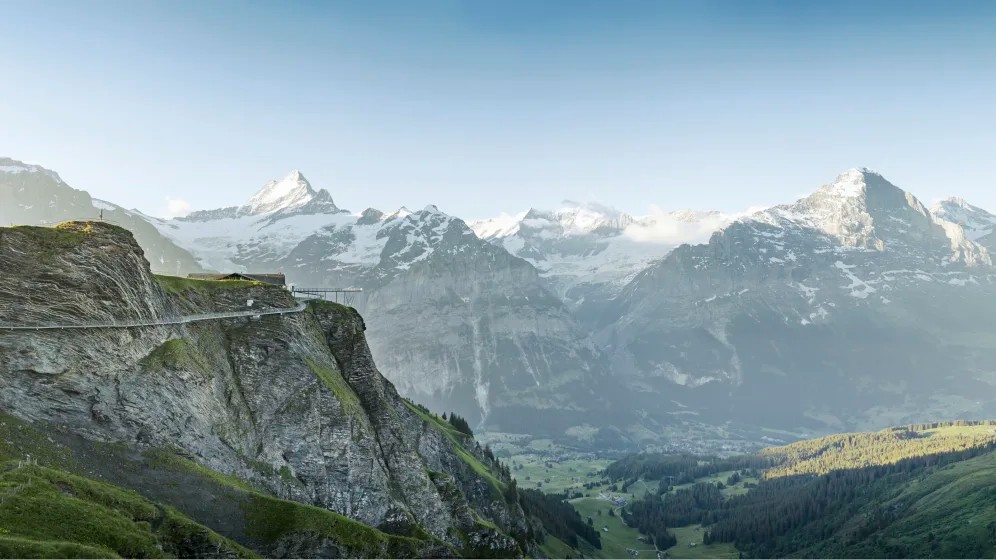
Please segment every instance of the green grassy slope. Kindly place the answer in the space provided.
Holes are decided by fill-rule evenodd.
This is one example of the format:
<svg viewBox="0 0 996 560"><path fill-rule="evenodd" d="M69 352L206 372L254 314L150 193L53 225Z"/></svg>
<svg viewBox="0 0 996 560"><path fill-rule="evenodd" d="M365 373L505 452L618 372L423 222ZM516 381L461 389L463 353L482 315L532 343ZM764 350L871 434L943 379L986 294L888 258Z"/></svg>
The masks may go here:
<svg viewBox="0 0 996 560"><path fill-rule="evenodd" d="M639 539L640 535L636 529L626 526L618 515L610 516L607 511L612 507L609 501L596 498L580 498L569 501L584 519L592 518L594 525L599 532L602 546L601 550L595 549L582 542L583 551L586 557L593 558L631 558L630 549L645 549L653 547L640 543ZM635 558L657 558L654 553L641 553Z"/></svg>
<svg viewBox="0 0 996 560"><path fill-rule="evenodd" d="M880 485L843 527L828 537L798 549L789 555L804 557L854 557L979 558L996 558L996 452L984 455L949 465L906 481Z"/></svg>
<svg viewBox="0 0 996 560"><path fill-rule="evenodd" d="M336 544L340 554L359 557L417 556L435 551L437 555L450 549L432 538L417 539L390 535L333 512L273 497L241 480L215 472L164 449L139 454L120 445L99 444L53 430L47 431L0 413L0 557L203 556L199 547L219 547L237 557L272 556L277 548L299 547L325 537ZM19 467L28 455L39 464Z"/></svg>
<svg viewBox="0 0 996 560"><path fill-rule="evenodd" d="M575 558L579 557L579 552L559 539L550 535L547 535L543 544L539 546L541 556L550 559L554 559Z"/></svg>
<svg viewBox="0 0 996 560"><path fill-rule="evenodd" d="M911 426L868 433L840 434L764 451L761 455L780 461L767 470L765 480L746 495L733 497L712 529L712 537L721 542L735 542L747 555L771 557L857 557L968 558L996 556L996 433L992 424L957 423L945 425Z"/></svg>
<svg viewBox="0 0 996 560"><path fill-rule="evenodd" d="M251 552L175 511L155 504L133 492L57 470L17 461L5 461L0 467L0 555L7 557L138 557L197 556L209 551L224 551L239 557L254 557Z"/></svg>
<svg viewBox="0 0 996 560"><path fill-rule="evenodd" d="M433 414L422 409L406 400L405 405L422 419L428 425L444 434L453 445L458 456L477 474L489 482L496 497L500 497L506 488L505 484L499 480L489 468L466 449L465 445L473 443L473 439L456 429L452 425Z"/></svg>

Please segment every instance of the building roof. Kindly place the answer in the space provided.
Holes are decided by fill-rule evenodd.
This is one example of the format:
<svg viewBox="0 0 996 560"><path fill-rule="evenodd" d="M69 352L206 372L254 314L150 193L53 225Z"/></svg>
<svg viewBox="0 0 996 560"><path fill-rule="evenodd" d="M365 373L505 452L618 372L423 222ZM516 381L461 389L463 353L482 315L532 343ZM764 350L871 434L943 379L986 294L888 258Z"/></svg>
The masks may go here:
<svg viewBox="0 0 996 560"><path fill-rule="evenodd" d="M203 280L244 280L257 281L271 284L282 285L286 285L286 276L282 273L237 273L197 273L189 274L188 278Z"/></svg>

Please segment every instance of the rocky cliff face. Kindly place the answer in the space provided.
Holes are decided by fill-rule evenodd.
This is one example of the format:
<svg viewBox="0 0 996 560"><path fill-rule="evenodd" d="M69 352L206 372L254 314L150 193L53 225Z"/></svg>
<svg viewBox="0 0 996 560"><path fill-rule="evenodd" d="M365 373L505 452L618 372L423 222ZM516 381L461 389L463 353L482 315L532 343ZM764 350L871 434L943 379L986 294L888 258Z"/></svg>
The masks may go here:
<svg viewBox="0 0 996 560"><path fill-rule="evenodd" d="M600 339L613 357L615 369L629 381L635 395L645 395L643 407L679 417L810 431L878 426L937 417L992 415L996 389L989 364L996 355L979 337L990 336L996 282L988 250L968 239L961 227L933 216L917 199L868 170L850 170L805 199L746 217L714 235L707 245L679 247L660 263L639 274L614 303L614 312L606 316Z"/></svg>
<svg viewBox="0 0 996 560"><path fill-rule="evenodd" d="M398 219L396 224L382 225L384 249L376 267L345 273L334 262L315 258L323 244L303 243L287 260L301 261L296 273L317 283L323 279L364 286L365 292L352 303L368 317L369 339L376 354L385 356L382 365L403 393L435 407L450 408L474 421L481 420L494 429L512 431L544 430L549 426L559 435L563 434L560 424L591 409L595 402L587 392L605 376L604 363L564 305L546 289L533 266L476 237L464 222L429 208ZM558 415L563 419L547 426L540 419Z"/></svg>
<svg viewBox="0 0 996 560"><path fill-rule="evenodd" d="M125 329L76 329L45 331L0 331L0 407L5 413L38 426L56 426L92 441L115 442L134 449L170 450L218 473L234 476L273 496L329 510L393 534L414 536L452 551L484 546L495 555L521 554L520 545L510 537L527 532L519 506L501 495L508 478L471 440L445 429L445 425L403 399L375 367L367 346L364 322L353 309L319 302L296 314ZM248 299L255 308L294 307L290 293L276 287L244 282L206 282L152 276L142 251L127 231L102 222L74 222L51 228L0 227L0 325L57 324L142 318L148 320L202 312L246 309ZM270 548L268 554L308 552L307 545Z"/></svg>

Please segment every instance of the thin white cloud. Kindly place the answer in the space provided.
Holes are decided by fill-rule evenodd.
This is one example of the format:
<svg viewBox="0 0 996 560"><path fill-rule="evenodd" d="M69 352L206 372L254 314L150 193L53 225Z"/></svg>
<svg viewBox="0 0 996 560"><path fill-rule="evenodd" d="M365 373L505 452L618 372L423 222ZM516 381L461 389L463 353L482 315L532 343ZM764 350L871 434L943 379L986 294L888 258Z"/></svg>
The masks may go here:
<svg viewBox="0 0 996 560"><path fill-rule="evenodd" d="M728 225L739 216L735 215L713 213L675 213L671 214L659 214L645 218L627 227L624 232L625 236L635 242L673 245L705 243L714 232Z"/></svg>
<svg viewBox="0 0 996 560"><path fill-rule="evenodd" d="M188 215L192 210L191 204L185 200L173 198L167 198L166 211L166 218L182 217Z"/></svg>

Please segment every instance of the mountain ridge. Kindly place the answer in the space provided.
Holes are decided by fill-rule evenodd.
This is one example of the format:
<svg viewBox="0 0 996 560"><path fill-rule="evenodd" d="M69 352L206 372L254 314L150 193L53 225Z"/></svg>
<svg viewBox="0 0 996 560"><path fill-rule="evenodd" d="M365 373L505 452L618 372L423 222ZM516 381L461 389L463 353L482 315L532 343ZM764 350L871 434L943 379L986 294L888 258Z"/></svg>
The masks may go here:
<svg viewBox="0 0 996 560"><path fill-rule="evenodd" d="M989 352L977 343L994 276L984 228L992 215L964 201L944 201L932 209L873 171L855 167L795 202L739 214L682 211L648 217L633 217L598 204L569 204L556 212L533 209L503 221L466 222L431 205L414 212L404 207L390 214L371 207L356 215L333 205L307 210L319 193L298 171L284 177L284 203L254 216L234 206L172 220L141 217L208 270L282 270L297 285L363 287L355 303L367 319L369 344L382 359L381 367L403 392L438 409L453 409L479 427L509 432L536 432L570 444L591 445L566 434L590 433L592 412L607 407L614 417L594 429L599 445L632 445L646 437L670 438L687 429L731 433L723 426L733 418L742 421L731 437L758 438L762 427L802 431L846 429L954 411L970 415L986 410L971 398L990 390L983 364ZM889 392L876 407L869 364L881 362L887 347L915 354L944 347L953 355L948 365L923 355L904 378L897 366L887 366ZM803 379L839 379L825 403L804 399L780 409L766 402L761 391L803 391ZM916 386L917 400L935 389L926 368L945 370L961 381L918 404L896 402L896 386ZM844 392L856 387L869 394L853 402L868 418L841 416ZM864 350L847 360L830 350L846 342ZM802 348L822 358L817 366L802 354ZM744 416L748 403L765 414ZM263 185L272 191L280 180Z"/></svg>

